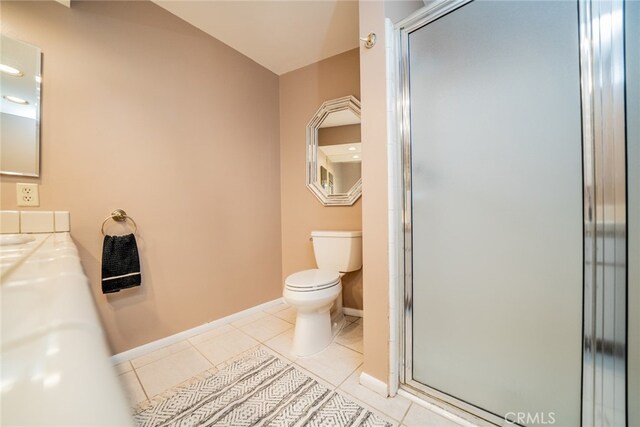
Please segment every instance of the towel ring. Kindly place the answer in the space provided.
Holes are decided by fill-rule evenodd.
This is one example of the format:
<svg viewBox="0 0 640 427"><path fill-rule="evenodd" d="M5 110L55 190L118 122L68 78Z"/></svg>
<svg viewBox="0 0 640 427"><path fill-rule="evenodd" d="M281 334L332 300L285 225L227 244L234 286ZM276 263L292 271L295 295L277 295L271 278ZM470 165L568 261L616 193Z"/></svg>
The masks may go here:
<svg viewBox="0 0 640 427"><path fill-rule="evenodd" d="M137 233L137 225L133 219L127 215L125 211L121 209L115 209L111 214L111 215L104 220L101 227L102 235L105 236L104 226L110 219L119 222L123 222L127 220L130 220L134 227L133 234Z"/></svg>

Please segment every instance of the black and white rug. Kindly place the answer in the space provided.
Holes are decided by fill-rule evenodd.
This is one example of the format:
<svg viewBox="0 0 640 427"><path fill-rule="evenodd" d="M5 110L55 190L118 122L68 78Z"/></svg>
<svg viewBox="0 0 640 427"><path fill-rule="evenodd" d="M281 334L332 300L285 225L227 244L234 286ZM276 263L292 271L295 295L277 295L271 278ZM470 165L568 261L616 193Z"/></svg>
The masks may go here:
<svg viewBox="0 0 640 427"><path fill-rule="evenodd" d="M334 427L351 426L379 426L390 427L392 424L337 392L330 390L291 365L259 348L246 354L226 367L206 377L197 379L164 394L136 411L134 418L138 426L230 426L234 427L251 426L330 426Z"/></svg>

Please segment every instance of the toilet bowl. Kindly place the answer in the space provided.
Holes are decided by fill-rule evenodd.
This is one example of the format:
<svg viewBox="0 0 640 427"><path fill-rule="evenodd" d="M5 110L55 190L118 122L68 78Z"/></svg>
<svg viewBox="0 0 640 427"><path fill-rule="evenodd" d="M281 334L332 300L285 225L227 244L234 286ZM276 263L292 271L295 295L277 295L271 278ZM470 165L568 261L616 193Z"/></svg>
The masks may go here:
<svg viewBox="0 0 640 427"><path fill-rule="evenodd" d="M293 343L293 353L302 357L314 354L325 348L333 339L330 311L339 296L341 296L342 286L339 273L328 270L313 269L295 273L287 277L285 281L284 298L287 303L295 307L297 311L296 324L296 330Z"/></svg>
<svg viewBox="0 0 640 427"><path fill-rule="evenodd" d="M309 356L326 348L345 323L342 311L342 288L341 277L347 272L358 270L362 266L361 243L361 231L315 231L311 233L316 261L319 268L306 270L295 273L286 278L283 295L285 301L296 309L297 313L292 352L299 357Z"/></svg>

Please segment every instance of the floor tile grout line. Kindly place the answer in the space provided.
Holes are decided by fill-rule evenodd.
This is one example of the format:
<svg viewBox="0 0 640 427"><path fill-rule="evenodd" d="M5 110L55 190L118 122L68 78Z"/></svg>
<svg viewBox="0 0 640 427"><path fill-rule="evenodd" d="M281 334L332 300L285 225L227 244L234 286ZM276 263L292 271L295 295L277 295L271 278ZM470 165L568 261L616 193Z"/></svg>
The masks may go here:
<svg viewBox="0 0 640 427"><path fill-rule="evenodd" d="M362 317L352 316L349 317L353 317L356 319L354 320L349 320L346 318L347 314L346 316L345 314L345 320L347 320L347 322L351 324L351 323L355 323L359 321L359 319L362 319Z"/></svg>
<svg viewBox="0 0 640 427"><path fill-rule="evenodd" d="M336 385L334 385L329 381L323 378L319 375L314 373L316 376L323 379L323 381L324 381L332 386L331 390L335 392L342 391L340 392L344 391L340 389L341 385L354 373L352 372L345 377L345 379L340 382ZM310 370L301 366L302 365L296 365L302 368L304 370L313 373L314 372ZM364 362L361 362L356 369L357 370L363 363Z"/></svg>
<svg viewBox="0 0 640 427"><path fill-rule="evenodd" d="M292 323L284 319L279 317L275 314L266 313L272 317L285 322L291 324L292 324ZM258 320L260 320L259 318Z"/></svg>
<svg viewBox="0 0 640 427"><path fill-rule="evenodd" d="M294 322L290 322L289 320L276 316L273 317L279 318L278 319L290 324L294 326L295 326L295 320Z"/></svg>
<svg viewBox="0 0 640 427"><path fill-rule="evenodd" d="M218 326L206 332L201 333L177 342L163 347L132 359L125 361L130 363L133 369L137 368L133 364L133 360L140 358L161 350L181 343L185 341L190 345L195 347L196 344L192 343L190 340L198 336L206 334L217 329L223 328L225 326L229 326L244 333L247 336L246 332L242 331L240 327L234 325L235 322L230 322ZM165 358L174 354L183 351L181 350L174 352L155 360L146 363L137 367L140 368L161 359ZM209 341L213 339L227 334L234 331L230 331L219 335L214 336L206 340L202 341L202 343ZM247 315L242 318L237 320L236 322L249 317L252 315ZM267 312L261 311L261 313L264 313L273 317L276 317ZM259 318L254 321L260 320Z"/></svg>
<svg viewBox="0 0 640 427"><path fill-rule="evenodd" d="M379 412L383 414L394 421L398 421L398 425L401 425L409 410L409 409L413 404L413 402L409 401L409 405L405 411L400 419L395 418L386 412L376 408L372 405L350 392L342 388L341 388L353 374L359 370L364 364L362 361L354 371L349 374L340 384L335 391L340 391L345 393ZM388 396L386 397L392 399L396 398L394 397L392 398ZM360 386L364 387L363 385L358 382Z"/></svg>
<svg viewBox="0 0 640 427"><path fill-rule="evenodd" d="M261 344L263 345L263 346L276 353L280 355L286 359L291 361L293 362L296 360L292 360L291 357L284 354L282 354L282 352L272 347L268 344L266 342Z"/></svg>
<svg viewBox="0 0 640 427"><path fill-rule="evenodd" d="M242 329L248 326L264 319L265 316L248 323L241 326L240 327L236 326L237 329L256 340L262 343L263 341L259 340L258 338L251 335L247 332ZM269 314L270 313L266 313L267 315L279 320L280 320L291 325L291 323L277 317ZM267 338L265 341L274 337L275 337L274 335L273 337ZM287 330L292 328L288 327Z"/></svg>
<svg viewBox="0 0 640 427"><path fill-rule="evenodd" d="M264 343L262 343L260 347L264 347L266 351L272 354L275 353L274 357L275 356L279 358L285 362L291 364L292 366L295 362L295 360L291 360L291 358L281 353L277 350L271 347Z"/></svg>
<svg viewBox="0 0 640 427"><path fill-rule="evenodd" d="M174 385L150 397L139 376L135 367L134 369L135 373L138 380L148 401L150 400L174 387L180 383ZM210 360L193 344L189 343L195 350L199 354L211 365L210 367L197 373L197 374L191 376L190 378L200 375L204 372L216 367L211 360ZM190 348L186 348L179 351L168 355L162 358L145 365L140 366L140 368L150 365L151 363L155 363L174 355L181 353L185 351L190 350ZM187 339L183 341L189 341Z"/></svg>
<svg viewBox="0 0 640 427"><path fill-rule="evenodd" d="M117 373L118 371L118 376L125 374L129 372L134 369L133 365L130 360L127 360L125 361L113 366L116 370ZM120 371L117 367L123 364L128 362L130 369L124 372L120 372Z"/></svg>
<svg viewBox="0 0 640 427"><path fill-rule="evenodd" d="M264 319L262 318L270 316L273 317L277 317L273 315L264 311L260 311L260 312L250 315L245 316L229 324L239 329L252 323L254 323L258 321ZM260 317L259 317L245 324L238 326L234 324L242 321L251 317L253 317L261 313L265 315Z"/></svg>
<svg viewBox="0 0 640 427"><path fill-rule="evenodd" d="M270 340L288 331L288 330L292 329L292 327L288 327L287 329L272 336L268 337L264 339L261 339L257 337L252 335L248 332L241 329L238 329L242 332L262 344L266 343L266 341ZM249 325L244 325L247 326Z"/></svg>
<svg viewBox="0 0 640 427"><path fill-rule="evenodd" d="M133 370L133 371L136 378L146 398L146 401L150 400L149 396L147 391L142 383L141 379L139 377L138 373L134 367Z"/></svg>
<svg viewBox="0 0 640 427"><path fill-rule="evenodd" d="M293 363L294 362L299 358L296 356L295 360L292 360L291 355L286 355L284 354L280 351L270 346L267 342L275 339L289 332L292 328L290 328L281 333L269 339L262 343L261 344L269 349L274 352L275 352Z"/></svg>
<svg viewBox="0 0 640 427"><path fill-rule="evenodd" d="M400 421L400 425L402 425L408 414L410 410L414 404L414 402L410 401L409 400L410 404L407 408L407 409L404 414L401 420Z"/></svg>
<svg viewBox="0 0 640 427"><path fill-rule="evenodd" d="M313 379L320 384L328 389L332 391L338 391L338 386L336 386L326 379L307 368L292 361L292 365L306 375ZM320 379L323 382L318 382L316 378Z"/></svg>
<svg viewBox="0 0 640 427"><path fill-rule="evenodd" d="M207 357L197 346L191 343L190 343L195 350L210 364L212 368L215 368L217 369L215 364L208 358ZM208 368L207 370L212 369L210 368Z"/></svg>
<svg viewBox="0 0 640 427"><path fill-rule="evenodd" d="M359 354L363 355L363 352L361 352L348 346L345 344L343 344L335 340L332 342L340 346L346 348L355 352Z"/></svg>
<svg viewBox="0 0 640 427"><path fill-rule="evenodd" d="M356 400L356 403L360 402L360 406L368 407L370 411L375 412L381 414L388 419L398 423L398 426L400 426L405 418L409 408L412 404L412 402L409 402L410 404L399 419L396 418L389 413L383 410L378 408L364 399L347 390L341 388L335 391L339 391ZM340 387L345 383L343 382Z"/></svg>
<svg viewBox="0 0 640 427"><path fill-rule="evenodd" d="M189 349L189 347L176 351L168 354L162 357L152 361L136 367L135 367L132 362L132 367L135 369L139 369L160 361L167 358L183 352ZM186 341L189 345L194 346L187 340L189 339L186 339L173 344L171 345L176 345ZM152 354L153 352L149 353L147 354ZM170 346L166 346L165 348L169 347ZM163 349L159 349L158 351L162 350Z"/></svg>
<svg viewBox="0 0 640 427"><path fill-rule="evenodd" d="M214 331L221 329L228 326L232 328L233 329L239 329L230 323L225 323L207 331L190 337L185 339L185 340L190 342L193 345L197 345L190 341L194 338L204 335L209 334ZM226 331L228 332L221 333L217 335L215 335L208 339L206 339L198 343L196 344L198 344L209 341L213 339L229 333L234 331Z"/></svg>
<svg viewBox="0 0 640 427"><path fill-rule="evenodd" d="M213 361L206 356L197 346L203 343L207 342L223 337L232 333L240 333L245 336L257 342L257 344L251 346L250 349L252 349L265 343L255 337L242 330L242 326L243 327L262 319L267 316L262 316L262 317L254 321L244 325L240 326L233 325L232 323L228 323L219 327L227 325L231 326L234 330L226 332L222 334L214 336L208 339L196 344L192 343L189 339L186 339L192 347L194 347L212 366L212 368L217 369L220 364L223 364L243 353L248 350L244 350L229 357L223 361L216 365ZM260 313L270 314L263 311ZM250 317L251 316L246 316L242 318Z"/></svg>
<svg viewBox="0 0 640 427"><path fill-rule="evenodd" d="M276 335L269 339L269 340L274 339L290 331L293 328L288 328L288 329Z"/></svg>
<svg viewBox="0 0 640 427"><path fill-rule="evenodd" d="M253 345L246 349L240 351L222 361L216 365L214 365L214 368L218 371L227 367L230 363L232 361L239 357L249 353L250 352L262 346L262 344L258 342L257 344ZM225 365L221 367L223 368L217 368L222 365Z"/></svg>
<svg viewBox="0 0 640 427"><path fill-rule="evenodd" d="M184 339L184 340L162 347L158 349L137 357L129 360L133 369L140 368L156 362L172 355L180 352L187 349L186 348L170 353L162 357L143 364L137 367L133 364L133 360L141 358L160 351L169 347L177 345L187 340L188 343L188 339Z"/></svg>
<svg viewBox="0 0 640 427"><path fill-rule="evenodd" d="M358 403L362 406L364 405L365 409L369 407L368 411L377 412L394 421L394 422L398 422L398 425L402 424L402 422L383 410L377 408L372 404L359 397L352 393L348 391L343 389L338 389L340 390L335 390L341 392L345 394L349 397L356 400L356 403ZM403 412L402 420L407 413Z"/></svg>
<svg viewBox="0 0 640 427"><path fill-rule="evenodd" d="M237 328L237 333L238 332L239 332L247 337L248 337L256 341L259 341L244 331L240 328ZM220 335L223 336L229 334L236 331L231 331L233 332L229 332L226 334Z"/></svg>
<svg viewBox="0 0 640 427"><path fill-rule="evenodd" d="M216 365L213 361L208 358L202 353L205 358L214 366L217 370L219 365L226 364L230 360L239 356L251 350L261 346L264 344L260 342L249 335L245 333L243 334L250 338L254 341L256 341L257 342L246 349L242 350L241 350L233 355L228 357L227 358ZM243 332L241 331L239 330L239 332Z"/></svg>
<svg viewBox="0 0 640 427"><path fill-rule="evenodd" d="M351 376L352 375L365 363L363 361L359 363L354 370L349 373L342 382L338 385L336 389L340 388Z"/></svg>
<svg viewBox="0 0 640 427"><path fill-rule="evenodd" d="M285 310L292 307L292 306L289 305L285 303L281 303L281 305L284 307L272 313L277 313ZM274 308L279 306L275 306L271 308ZM262 310L265 311L266 313L266 310Z"/></svg>

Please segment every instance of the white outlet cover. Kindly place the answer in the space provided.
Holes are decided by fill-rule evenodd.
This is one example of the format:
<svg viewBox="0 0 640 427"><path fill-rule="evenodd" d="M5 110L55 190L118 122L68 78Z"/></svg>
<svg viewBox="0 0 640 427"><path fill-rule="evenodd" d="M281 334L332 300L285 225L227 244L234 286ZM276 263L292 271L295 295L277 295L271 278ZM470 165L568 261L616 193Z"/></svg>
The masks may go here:
<svg viewBox="0 0 640 427"><path fill-rule="evenodd" d="M39 200L38 183L16 183L16 188L17 206L39 206Z"/></svg>

